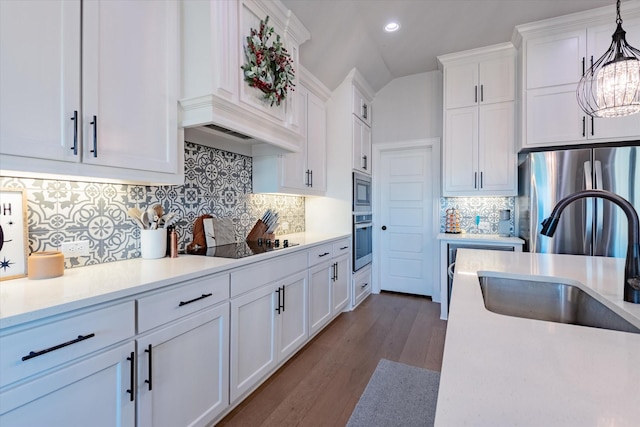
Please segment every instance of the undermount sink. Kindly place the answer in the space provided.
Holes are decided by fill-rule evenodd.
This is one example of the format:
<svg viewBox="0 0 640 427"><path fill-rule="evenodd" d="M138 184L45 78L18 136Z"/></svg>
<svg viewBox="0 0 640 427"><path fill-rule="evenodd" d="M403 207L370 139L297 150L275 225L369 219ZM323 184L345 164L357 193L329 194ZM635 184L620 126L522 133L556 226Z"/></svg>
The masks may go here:
<svg viewBox="0 0 640 427"><path fill-rule="evenodd" d="M486 276L479 276L482 293L486 309L495 313L517 317L572 324L635 333L640 333L640 329L629 322L578 287L569 284L509 278Z"/></svg>

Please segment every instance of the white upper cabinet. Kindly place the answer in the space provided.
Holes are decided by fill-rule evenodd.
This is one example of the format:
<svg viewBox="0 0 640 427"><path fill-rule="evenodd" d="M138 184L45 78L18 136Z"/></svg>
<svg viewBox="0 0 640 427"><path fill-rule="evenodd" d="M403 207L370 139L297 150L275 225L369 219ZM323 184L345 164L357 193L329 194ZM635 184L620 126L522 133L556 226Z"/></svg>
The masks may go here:
<svg viewBox="0 0 640 427"><path fill-rule="evenodd" d="M354 85L353 104L353 114L357 116L361 120L368 126L371 127L372 125L372 114L371 101L366 98L358 88Z"/></svg>
<svg viewBox="0 0 640 427"><path fill-rule="evenodd" d="M516 43L520 43L520 60L522 68L521 111L521 148L532 148L545 146L635 140L640 139L640 120L637 115L619 118L592 118L581 110L576 99L577 85L586 69L599 59L610 46L615 28L615 7L607 7L516 27ZM634 47L640 46L640 5L622 3L621 12L627 41Z"/></svg>
<svg viewBox="0 0 640 427"><path fill-rule="evenodd" d="M183 142L178 128L179 10L177 1L150 2L137 0L128 2L98 1L1 2L2 25L0 41L2 48L1 70L0 151L3 173L15 172L27 176L31 173L48 173L149 183L182 183Z"/></svg>
<svg viewBox="0 0 640 427"><path fill-rule="evenodd" d="M517 191L515 142L515 50L510 42L485 48L442 56L438 58L444 74L444 86L445 100L444 104L443 173L443 196L515 195Z"/></svg>
<svg viewBox="0 0 640 427"><path fill-rule="evenodd" d="M269 39L268 44L275 42L278 34L290 57L295 74L293 84L297 87L299 79L299 67L298 50L300 45L310 38L310 34L297 18L279 1L245 0L229 1L182 1L183 23L182 39L183 43L182 98L180 102L183 109L182 126L193 127L212 123L264 142L289 152L300 152L303 141L296 103L298 99L293 91L289 90L285 99L278 104L265 100L263 91L249 85L244 79L244 73L241 67L246 63L245 48L252 29L259 30L261 21L269 16L268 26L273 28L274 32Z"/></svg>
<svg viewBox="0 0 640 427"><path fill-rule="evenodd" d="M491 58L478 62L454 65L446 68L446 79L448 83L445 87L445 100L447 109L499 102L511 101L515 100L515 63L512 56L503 56L495 58Z"/></svg>
<svg viewBox="0 0 640 427"><path fill-rule="evenodd" d="M299 119L297 124L304 139L300 152L283 154L279 153L275 154L264 145L255 147L253 151L253 192L258 193L279 193L309 195L324 195L326 191L327 156L326 149L326 108L325 103L329 96L329 90L302 68L302 81L293 94L296 98Z"/></svg>

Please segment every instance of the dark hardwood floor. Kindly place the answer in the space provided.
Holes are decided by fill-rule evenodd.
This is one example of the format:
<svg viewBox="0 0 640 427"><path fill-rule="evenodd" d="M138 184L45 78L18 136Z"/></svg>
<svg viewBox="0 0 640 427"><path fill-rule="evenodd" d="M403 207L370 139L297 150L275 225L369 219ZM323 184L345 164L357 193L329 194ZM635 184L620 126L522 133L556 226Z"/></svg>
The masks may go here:
<svg viewBox="0 0 640 427"><path fill-rule="evenodd" d="M441 367L447 321L439 320L440 305L432 302L429 298L384 292L378 295L371 295L354 311L341 314L259 388L220 422L218 426L344 426L381 358L438 371Z"/></svg>

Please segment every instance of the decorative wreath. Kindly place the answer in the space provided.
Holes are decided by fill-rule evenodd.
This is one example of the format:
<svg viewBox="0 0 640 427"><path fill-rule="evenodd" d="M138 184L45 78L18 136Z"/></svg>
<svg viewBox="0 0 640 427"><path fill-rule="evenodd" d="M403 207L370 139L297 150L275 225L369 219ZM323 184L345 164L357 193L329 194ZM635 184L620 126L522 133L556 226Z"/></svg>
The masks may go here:
<svg viewBox="0 0 640 427"><path fill-rule="evenodd" d="M289 53L283 46L279 35L276 35L276 39L269 47L267 43L270 37L274 32L274 28L268 25L269 15L260 24L259 30L252 28L250 35L246 38L247 42L245 50L246 63L240 67L244 72L244 80L252 87L259 89L264 93L263 99L269 101L271 106L275 103L278 107L285 98L289 89L293 90L295 73Z"/></svg>

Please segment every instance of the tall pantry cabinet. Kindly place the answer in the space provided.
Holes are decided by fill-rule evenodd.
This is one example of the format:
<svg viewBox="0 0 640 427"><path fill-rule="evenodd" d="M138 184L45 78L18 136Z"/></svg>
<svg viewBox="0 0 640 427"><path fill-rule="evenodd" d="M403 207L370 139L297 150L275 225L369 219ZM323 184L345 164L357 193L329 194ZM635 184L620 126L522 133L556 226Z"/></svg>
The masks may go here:
<svg viewBox="0 0 640 427"><path fill-rule="evenodd" d="M443 196L515 195L517 190L515 175L516 157L515 148L515 50L511 42L442 56L437 58L444 75Z"/></svg>

